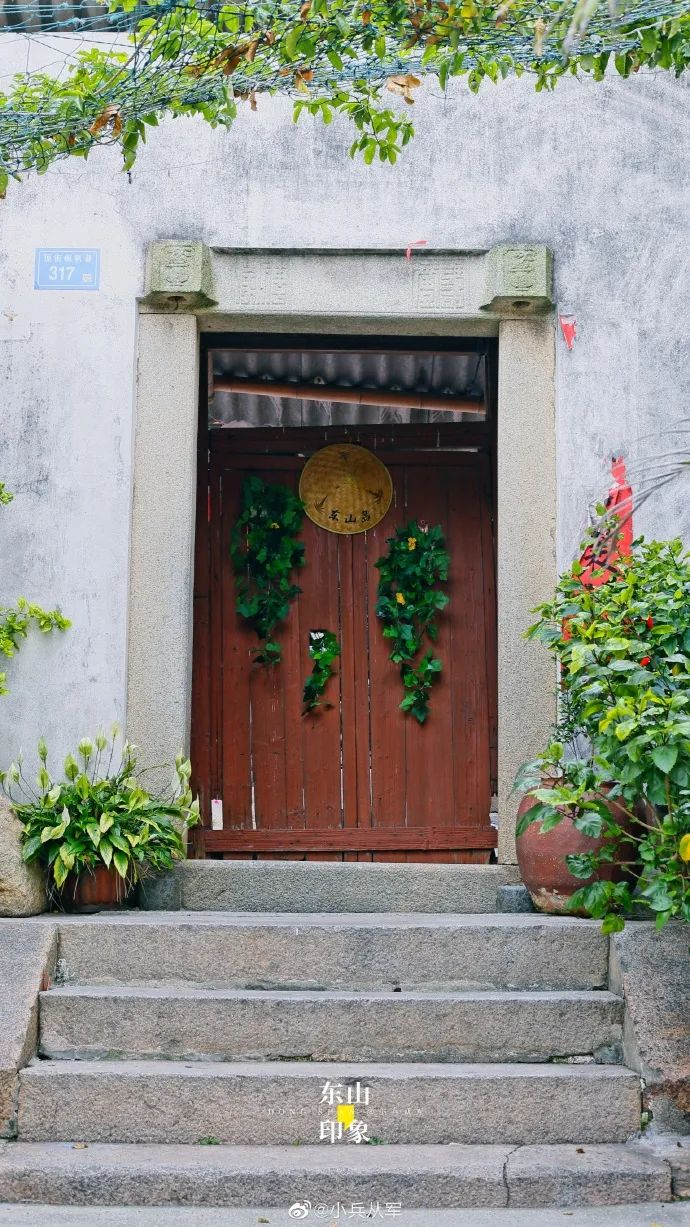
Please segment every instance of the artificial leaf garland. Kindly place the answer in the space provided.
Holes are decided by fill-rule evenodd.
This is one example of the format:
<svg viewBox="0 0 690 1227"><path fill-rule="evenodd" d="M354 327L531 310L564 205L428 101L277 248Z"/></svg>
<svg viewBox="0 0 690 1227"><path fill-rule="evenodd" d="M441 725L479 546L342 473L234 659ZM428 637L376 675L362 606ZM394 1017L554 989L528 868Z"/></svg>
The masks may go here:
<svg viewBox="0 0 690 1227"><path fill-rule="evenodd" d="M281 657L281 647L274 637L275 628L288 614L290 603L301 590L291 579L293 570L304 565L304 544L297 539L304 516L303 504L289 487L279 484L270 484L257 477L249 476L243 482L241 512L231 532L230 552L236 581L236 612L249 622L262 642L256 653L257 662L266 664L277 663Z"/></svg>
<svg viewBox="0 0 690 1227"><path fill-rule="evenodd" d="M336 635L328 630L310 631L309 656L314 662L312 673L305 682L303 693L303 716L313 711L319 706L328 681L333 674L332 665L334 661L340 654L340 646ZM332 706L330 703L323 706Z"/></svg>
<svg viewBox="0 0 690 1227"><path fill-rule="evenodd" d="M384 637L392 641L390 660L401 665L401 676L405 693L400 707L423 724L428 716L430 689L442 670L442 662L430 650L415 664L426 635L434 642L438 634L437 616L448 604L449 596L435 585L447 581L450 561L441 527L423 528L415 521L411 521L386 542L390 551L375 563L380 573L376 609L377 616L382 620Z"/></svg>

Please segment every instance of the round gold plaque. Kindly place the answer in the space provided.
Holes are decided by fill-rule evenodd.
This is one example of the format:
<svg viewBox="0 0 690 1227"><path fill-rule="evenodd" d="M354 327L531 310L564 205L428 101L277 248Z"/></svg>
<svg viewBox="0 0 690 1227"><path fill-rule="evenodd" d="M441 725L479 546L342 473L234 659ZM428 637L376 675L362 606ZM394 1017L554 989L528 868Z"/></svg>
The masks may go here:
<svg viewBox="0 0 690 1227"><path fill-rule="evenodd" d="M376 455L362 446L351 444L338 444L324 447L307 461L300 477L299 492L309 518L322 529L341 534L356 534L371 529L383 519L390 506L393 490L390 473Z"/></svg>

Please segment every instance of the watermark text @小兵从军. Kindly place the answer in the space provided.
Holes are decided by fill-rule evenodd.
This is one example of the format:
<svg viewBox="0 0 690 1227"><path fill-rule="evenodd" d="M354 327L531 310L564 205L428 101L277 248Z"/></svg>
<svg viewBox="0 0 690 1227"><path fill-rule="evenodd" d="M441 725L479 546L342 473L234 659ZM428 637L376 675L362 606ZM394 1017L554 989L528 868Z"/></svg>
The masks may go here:
<svg viewBox="0 0 690 1227"><path fill-rule="evenodd" d="M323 1202L314 1203L304 1198L293 1203L288 1210L289 1217L296 1220L305 1220L309 1218L319 1219L332 1223L348 1219L359 1219L369 1221L398 1217L402 1212L402 1204L398 1202L388 1202L370 1201L332 1204Z"/></svg>

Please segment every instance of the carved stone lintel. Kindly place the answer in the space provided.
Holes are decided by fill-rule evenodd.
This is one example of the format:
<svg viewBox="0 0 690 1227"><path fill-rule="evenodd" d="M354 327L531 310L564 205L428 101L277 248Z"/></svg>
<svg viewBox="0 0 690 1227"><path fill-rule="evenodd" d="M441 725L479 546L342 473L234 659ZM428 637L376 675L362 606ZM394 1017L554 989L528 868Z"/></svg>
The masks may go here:
<svg viewBox="0 0 690 1227"><path fill-rule="evenodd" d="M201 241L186 241L166 240L152 243L149 248L147 262L145 304L173 310L196 310L214 306L211 264L208 250Z"/></svg>
<svg viewBox="0 0 690 1227"><path fill-rule="evenodd" d="M551 250L541 245L503 245L492 248L487 257L487 302L481 306L482 310L512 317L542 313L553 307L553 258Z"/></svg>

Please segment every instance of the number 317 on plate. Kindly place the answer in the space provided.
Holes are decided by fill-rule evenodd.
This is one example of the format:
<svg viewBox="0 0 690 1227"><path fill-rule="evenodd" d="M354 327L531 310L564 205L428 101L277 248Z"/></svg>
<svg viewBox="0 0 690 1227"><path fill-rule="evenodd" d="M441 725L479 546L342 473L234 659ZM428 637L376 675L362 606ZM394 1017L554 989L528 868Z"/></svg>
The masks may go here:
<svg viewBox="0 0 690 1227"><path fill-rule="evenodd" d="M40 248L36 250L34 285L35 290L53 290L64 291L71 290L92 291L100 289L100 249L88 248L75 249L59 248Z"/></svg>

